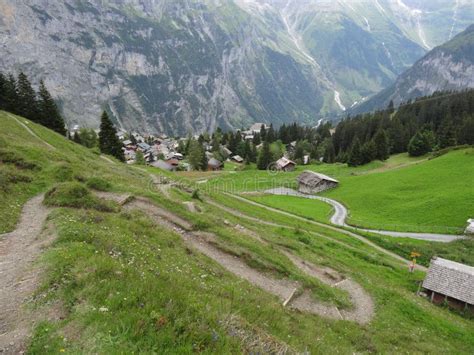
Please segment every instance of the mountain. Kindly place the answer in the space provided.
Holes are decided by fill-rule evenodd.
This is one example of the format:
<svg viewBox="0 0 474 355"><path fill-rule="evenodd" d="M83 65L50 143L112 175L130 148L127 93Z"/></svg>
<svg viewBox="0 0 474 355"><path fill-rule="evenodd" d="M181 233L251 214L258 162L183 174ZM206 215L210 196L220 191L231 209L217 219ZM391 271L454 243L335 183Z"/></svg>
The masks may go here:
<svg viewBox="0 0 474 355"><path fill-rule="evenodd" d="M396 105L417 97L430 95L438 91L443 91L460 90L470 88L474 88L474 25L471 25L464 31L442 45L437 47L432 50L399 77L394 84L355 108L353 112L365 112L380 108L386 107L392 99Z"/></svg>
<svg viewBox="0 0 474 355"><path fill-rule="evenodd" d="M219 126L223 128L238 128L256 121L279 124L294 121L313 123L318 116L341 111L390 85L397 76L408 68L439 40L458 32L468 17L469 0L450 1L441 0L428 4L423 2L394 0L363 0L359 2L318 0L289 1L271 0L179 0L65 1L31 0L23 1L5 0L0 3L0 70L6 72L23 70L36 83L42 78L59 103L69 124L97 127L101 109L106 108L120 128L172 134L209 131Z"/></svg>

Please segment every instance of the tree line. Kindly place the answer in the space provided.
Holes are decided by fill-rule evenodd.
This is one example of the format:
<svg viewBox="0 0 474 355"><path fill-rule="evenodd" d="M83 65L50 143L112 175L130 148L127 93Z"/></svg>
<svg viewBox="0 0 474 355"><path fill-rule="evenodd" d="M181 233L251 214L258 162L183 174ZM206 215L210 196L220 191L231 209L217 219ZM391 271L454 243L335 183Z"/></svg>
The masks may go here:
<svg viewBox="0 0 474 355"><path fill-rule="evenodd" d="M12 74L6 75L0 72L0 110L8 111L14 114L22 116L32 121L40 124L57 132L62 135L66 135L66 130L64 121L54 100L45 85L43 80L40 81L39 88L37 93L33 88L26 74L21 71L17 78Z"/></svg>
<svg viewBox="0 0 474 355"><path fill-rule="evenodd" d="M385 160L391 154L407 152L412 156L420 156L432 151L458 145L474 145L474 89L460 92L441 92L402 104L396 111L392 103L384 110L346 118L337 125L332 140L334 148L335 161L346 162L350 165L360 165L376 159Z"/></svg>
<svg viewBox="0 0 474 355"><path fill-rule="evenodd" d="M323 161L327 163L341 162L353 166L363 165L374 160L386 160L392 154L407 152L412 156L420 156L435 150L457 145L474 145L474 89L460 92L441 92L404 103L395 109L392 101L385 110L345 118L334 127L330 121L314 127L310 127L297 124L283 125L276 129L271 125L266 129L263 125L259 132L254 132L250 140L243 137L242 130L223 132L219 129L211 135L202 134L197 141L202 144L208 142L213 148L223 144L235 155L239 155L248 163L256 163L258 169L265 169L273 162L285 154L290 158L301 164L306 154L314 161ZM216 149L212 148L215 152L214 156L220 160L227 158Z"/></svg>
<svg viewBox="0 0 474 355"><path fill-rule="evenodd" d="M30 81L25 73L20 72L16 78L13 74L6 75L0 72L0 109L26 118L33 122L40 124L64 136L69 135L65 122L56 103L48 90L43 80L40 80L38 91L35 91ZM121 161L125 161L122 150L122 144L116 135L117 131L105 110L101 117L101 121L100 132L98 136L93 129L88 129L84 128L69 138L75 142L90 148L99 146L101 152L115 157Z"/></svg>

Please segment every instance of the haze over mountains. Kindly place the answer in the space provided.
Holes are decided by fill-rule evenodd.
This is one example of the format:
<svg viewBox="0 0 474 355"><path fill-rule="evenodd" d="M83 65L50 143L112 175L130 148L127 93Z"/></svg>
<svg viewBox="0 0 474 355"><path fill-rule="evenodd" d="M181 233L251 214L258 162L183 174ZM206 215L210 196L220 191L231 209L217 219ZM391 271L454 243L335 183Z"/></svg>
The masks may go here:
<svg viewBox="0 0 474 355"><path fill-rule="evenodd" d="M59 100L68 123L97 127L101 108L106 107L121 128L178 134L244 126L255 121L279 123L297 121L311 123L322 115L341 112L390 86L396 78L431 49L452 38L473 22L474 10L471 0L448 1L394 0L328 1L324 0L281 1L277 0L218 0L182 1L159 0L89 1L3 0L0 4L0 70L7 72L23 70L35 81L44 78L49 89Z"/></svg>

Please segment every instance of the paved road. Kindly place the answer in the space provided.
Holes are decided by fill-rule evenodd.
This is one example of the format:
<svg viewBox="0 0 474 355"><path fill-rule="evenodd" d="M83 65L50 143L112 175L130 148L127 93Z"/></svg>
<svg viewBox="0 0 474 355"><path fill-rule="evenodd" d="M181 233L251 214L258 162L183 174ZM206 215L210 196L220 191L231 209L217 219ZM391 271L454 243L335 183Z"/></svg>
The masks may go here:
<svg viewBox="0 0 474 355"><path fill-rule="evenodd" d="M328 203L334 207L334 213L330 220L332 224L343 227L347 227L363 231L394 237L400 237L416 239L420 240L442 242L446 243L465 238L463 235L454 235L430 233L394 232L396 231L375 230L371 229L357 228L347 224L346 221L348 214L347 208L338 201L328 198L315 195L310 195L304 194L292 189L286 188L276 188L265 191L266 193L278 195L287 195L310 199L316 199Z"/></svg>

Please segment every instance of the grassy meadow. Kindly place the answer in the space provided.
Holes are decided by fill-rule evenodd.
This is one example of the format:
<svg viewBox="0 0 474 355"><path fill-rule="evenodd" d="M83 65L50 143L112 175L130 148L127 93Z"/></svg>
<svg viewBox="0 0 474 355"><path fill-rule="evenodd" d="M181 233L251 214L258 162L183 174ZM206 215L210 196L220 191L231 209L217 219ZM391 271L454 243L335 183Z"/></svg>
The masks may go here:
<svg viewBox="0 0 474 355"><path fill-rule="evenodd" d="M180 173L179 176L199 183L199 188L208 191L224 191L232 193L259 192L278 187L297 188L296 178L303 170L311 170L326 174L339 180L341 184L338 188L325 192L321 195L335 199L344 204L349 210L349 223L360 227L386 230L459 234L464 230L467 219L474 217L474 186L468 177L474 176L474 147L450 152L438 157L424 157L412 158L405 154L394 155L385 162L376 161L363 166L352 168L344 164L326 164L298 166L295 172L277 173L256 170L254 166L247 166L241 171L202 172ZM245 196L267 205L320 221L328 223L329 219L319 201L280 196L279 197L245 194Z"/></svg>
<svg viewBox="0 0 474 355"><path fill-rule="evenodd" d="M408 273L406 265L358 240L323 226L317 226L256 207L216 191L206 190L207 184L229 176L241 182L256 171L229 172L179 175L185 181L208 179L208 183L198 184L202 200L193 199L191 192L172 187L167 195L150 183L149 172L165 175L170 179L177 176L149 168L140 169L106 161L94 152L71 142L44 128L29 122L28 126L40 137L57 149L49 148L40 140L33 137L11 117L0 111L0 175L2 182L0 213L0 233L13 230L24 202L40 192L46 193L45 203L54 208L47 221L58 237L38 261L44 270L40 285L27 308L45 313L52 304L60 307L62 317L55 321L44 320L36 325L28 349L29 354L86 353L261 353L268 349L287 349L295 353L472 353L474 349L474 322L467 317L434 305L415 294L424 272ZM93 190L120 192L149 198L152 202L190 222L195 230L215 234L215 247L243 261L252 268L273 278L297 281L310 291L313 299L345 309L352 307L346 292L325 285L296 268L282 250L288 251L316 265L328 266L358 282L372 296L375 306L375 316L369 324L362 326L349 321L333 320L283 307L279 299L231 273L209 258L185 245L177 232L162 227L139 210L128 211L115 204L96 198ZM265 225L232 213L207 202L208 199L260 219L279 224L283 227ZM330 167L349 179L353 171L342 166ZM381 162L356 170L360 173L384 167ZM193 202L201 212L191 212L183 202ZM328 214L327 206L322 205L315 219ZM249 237L238 226L254 232L261 240ZM399 253L407 254L411 246L404 246Z"/></svg>

